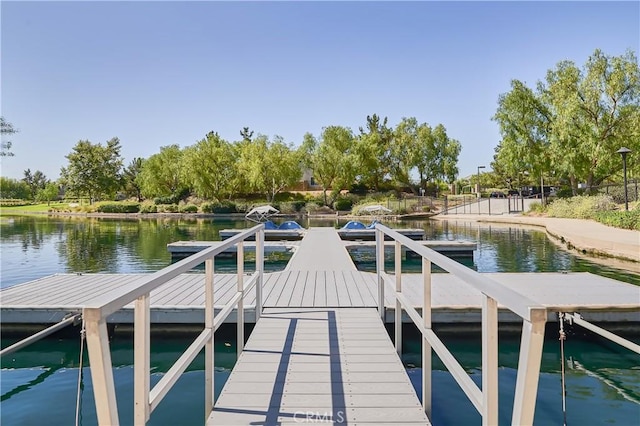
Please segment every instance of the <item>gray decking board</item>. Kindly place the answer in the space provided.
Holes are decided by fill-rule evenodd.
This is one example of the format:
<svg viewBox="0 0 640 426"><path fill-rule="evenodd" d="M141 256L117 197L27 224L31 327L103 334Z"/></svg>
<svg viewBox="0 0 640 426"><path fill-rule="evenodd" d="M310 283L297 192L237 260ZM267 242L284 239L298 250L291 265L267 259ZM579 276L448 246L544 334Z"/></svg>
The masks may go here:
<svg viewBox="0 0 640 426"><path fill-rule="evenodd" d="M206 424L269 424L294 423L304 420L307 412L312 412L316 418L328 422L356 424L362 422L375 424L403 422L425 425L430 424L417 399L414 389L375 309L367 308L360 309L346 308L312 309L268 308L258 322L222 391Z"/></svg>
<svg viewBox="0 0 640 426"><path fill-rule="evenodd" d="M554 311L599 313L597 321L640 321L640 287L587 273L491 273L488 276L527 296ZM0 308L3 324L15 322L57 322L66 312L79 311L113 289L128 286L144 274L68 274L51 276L0 290ZM377 307L376 274L352 270L298 271L289 270L264 274L264 307L284 305L294 307ZM178 323L201 323L204 304L204 273L188 273L175 278L151 293L151 310L158 313L165 312L161 322L169 323L174 316ZM456 320L460 321L477 322L481 303L480 293L450 274L433 273L432 297L435 322ZM215 274L215 304L219 310L235 293L237 274ZM403 274L403 293L419 309L422 303L422 279L420 274ZM386 317L392 322L392 291L388 287L385 292L385 306L390 309ZM255 304L255 289L245 296L245 307L251 309ZM187 318L183 315L190 310L196 314ZM129 321L123 317L118 317L115 321ZM134 304L130 304L123 311L131 310ZM33 315L44 311L48 315Z"/></svg>
<svg viewBox="0 0 640 426"><path fill-rule="evenodd" d="M355 265L341 241L335 229L326 227L312 227L306 233L299 246L287 265L287 270L321 271L328 270L356 270Z"/></svg>

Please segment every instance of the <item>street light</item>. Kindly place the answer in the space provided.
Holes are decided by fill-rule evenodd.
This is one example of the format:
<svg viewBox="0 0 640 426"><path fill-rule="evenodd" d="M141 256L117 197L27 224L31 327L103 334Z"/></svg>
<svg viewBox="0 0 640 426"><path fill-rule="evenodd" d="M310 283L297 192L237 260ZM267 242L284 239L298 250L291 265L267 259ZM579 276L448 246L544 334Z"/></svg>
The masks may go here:
<svg viewBox="0 0 640 426"><path fill-rule="evenodd" d="M623 166L623 174L624 190L625 210L628 211L628 202L627 179L627 175L626 158L627 154L631 153L632 151L626 147L622 147L617 151L616 152L620 154L621 154L622 158Z"/></svg>
<svg viewBox="0 0 640 426"><path fill-rule="evenodd" d="M480 169L484 169L486 167L484 166L477 166L477 177L478 181L477 186L478 198L482 197L481 196L481 192L480 177Z"/></svg>

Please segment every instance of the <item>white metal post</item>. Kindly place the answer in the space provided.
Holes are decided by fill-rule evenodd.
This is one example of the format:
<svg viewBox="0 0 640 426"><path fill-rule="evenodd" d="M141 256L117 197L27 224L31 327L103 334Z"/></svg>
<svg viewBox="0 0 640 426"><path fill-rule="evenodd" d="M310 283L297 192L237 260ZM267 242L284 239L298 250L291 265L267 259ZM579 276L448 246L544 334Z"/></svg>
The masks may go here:
<svg viewBox="0 0 640 426"><path fill-rule="evenodd" d="M431 418L432 396L432 348L426 337L423 337L422 348L422 400L423 408L428 417ZM422 312L423 324L426 329L431 329L432 324L431 309L431 263L427 258L422 258L423 289L424 289Z"/></svg>
<svg viewBox="0 0 640 426"><path fill-rule="evenodd" d="M148 293L135 300L134 323L134 424L139 425L145 424L149 419L150 410L149 403L150 377L150 297Z"/></svg>
<svg viewBox="0 0 640 426"><path fill-rule="evenodd" d="M260 318L262 311L262 289L263 285L264 265L264 229L260 229L256 234L256 271L258 272L258 276L256 286L255 319L256 323Z"/></svg>
<svg viewBox="0 0 640 426"><path fill-rule="evenodd" d="M384 292L384 283L382 273L384 270L385 259L384 256L384 233L380 230L376 230L376 269L377 273L378 293L378 310L384 324L386 318L385 317Z"/></svg>
<svg viewBox="0 0 640 426"><path fill-rule="evenodd" d="M237 292L243 293L239 299L237 306L237 355L239 358L244 346L244 245L243 241L240 241L237 246Z"/></svg>
<svg viewBox="0 0 640 426"><path fill-rule="evenodd" d="M482 389L483 401L482 424L486 426L498 424L498 312L496 300L483 294L482 315Z"/></svg>
<svg viewBox="0 0 640 426"><path fill-rule="evenodd" d="M395 345L397 353L401 356L402 354L402 305L399 299L395 296ZM399 241L395 241L395 274L396 294L402 293L402 283L401 268L402 256L401 258L402 250L402 246Z"/></svg>
<svg viewBox="0 0 640 426"><path fill-rule="evenodd" d="M94 395L98 424L107 426L118 426L119 422L116 397L106 322L101 316L101 309L88 309L84 308L83 317L85 319L86 337Z"/></svg>
<svg viewBox="0 0 640 426"><path fill-rule="evenodd" d="M215 390L214 373L215 369L214 354L215 343L213 326L215 313L214 294L214 259L213 257L205 261L205 329L211 329L211 336L205 345L205 418L208 418L213 408L215 399L214 388Z"/></svg>
<svg viewBox="0 0 640 426"><path fill-rule="evenodd" d="M523 325L517 376L512 420L512 424L517 425L530 425L533 423L537 393L540 367L544 340L544 331L546 318L539 318L533 322L523 321Z"/></svg>

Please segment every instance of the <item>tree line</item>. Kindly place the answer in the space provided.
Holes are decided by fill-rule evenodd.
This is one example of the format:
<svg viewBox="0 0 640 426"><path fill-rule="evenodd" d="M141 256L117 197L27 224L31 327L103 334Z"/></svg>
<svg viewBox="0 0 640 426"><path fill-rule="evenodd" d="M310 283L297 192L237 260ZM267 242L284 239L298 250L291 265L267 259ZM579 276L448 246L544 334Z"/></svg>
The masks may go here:
<svg viewBox="0 0 640 426"><path fill-rule="evenodd" d="M519 185L527 176L540 182L540 178L569 183L575 195L579 183L585 183L588 191L613 176L620 176L622 169L621 157L615 152L624 145L635 153L629 157L630 172L637 176L640 172L640 161L633 161L640 153L640 70L636 56L631 50L620 56L610 56L596 49L580 69L573 61L561 61L555 68L548 70L544 80L538 81L534 88L519 80L512 80L510 91L499 96L497 112L493 118L498 124L502 138L495 150L492 168L506 186Z"/></svg>
<svg viewBox="0 0 640 426"><path fill-rule="evenodd" d="M449 137L443 125L439 124L433 128L426 123L419 123L415 117L404 118L394 127L389 127L387 119L375 114L367 117L367 123L356 132L347 127L334 125L323 128L319 135L305 134L302 143L297 147L278 136L271 138L261 134L255 135L247 126L240 131L240 139L232 142L223 139L217 132L211 131L193 145L182 148L175 144L161 147L159 152L147 158L134 158L126 167L122 156L120 139L113 138L104 144L83 140L77 143L66 157L68 164L61 169L61 176L58 182L68 196L98 200L113 199L119 192L138 199L160 199L172 204L191 195L204 199L222 200L245 194L261 194L271 203L278 193L299 183L305 169L311 170L315 180L322 189L325 203L331 205L341 190L357 187L378 190L399 187L416 191L430 181L453 181L458 174L457 163L461 147L459 142ZM49 181L37 170L35 187L43 190ZM33 183L33 175L28 169L23 180L26 185ZM31 198L36 194L30 190Z"/></svg>

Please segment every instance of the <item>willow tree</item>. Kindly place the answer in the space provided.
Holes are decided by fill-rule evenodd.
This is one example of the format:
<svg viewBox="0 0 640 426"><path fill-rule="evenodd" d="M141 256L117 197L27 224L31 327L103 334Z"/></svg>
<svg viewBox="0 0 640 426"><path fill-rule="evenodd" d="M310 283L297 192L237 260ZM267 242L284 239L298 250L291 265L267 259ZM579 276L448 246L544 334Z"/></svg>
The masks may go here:
<svg viewBox="0 0 640 426"><path fill-rule="evenodd" d="M299 155L295 149L280 137L276 135L271 142L265 135L259 135L255 139L243 142L238 166L240 173L246 181L252 191L265 194L268 202L272 202L278 193L298 182L302 174Z"/></svg>
<svg viewBox="0 0 640 426"><path fill-rule="evenodd" d="M192 146L185 149L182 163L184 167L185 180L197 195L204 198L210 198L221 199L230 197L236 191L235 182L237 171L237 158L230 143L223 139L216 132L209 132L206 137Z"/></svg>
<svg viewBox="0 0 640 426"><path fill-rule="evenodd" d="M309 134L305 135L305 140L303 144L308 150L308 161L311 165L315 180L321 185L323 192L323 198L325 205L331 205L342 189L347 189L353 184L356 174L357 157L354 150L355 138L350 128L339 126L329 126L324 128L318 140ZM330 198L327 197L327 191L331 190Z"/></svg>
<svg viewBox="0 0 640 426"><path fill-rule="evenodd" d="M177 144L160 147L160 152L151 156L143 162L142 168L137 178L143 196L148 198L159 197L177 197L188 187L182 167L182 162L183 152Z"/></svg>

